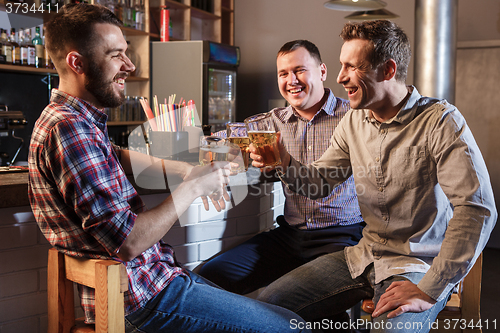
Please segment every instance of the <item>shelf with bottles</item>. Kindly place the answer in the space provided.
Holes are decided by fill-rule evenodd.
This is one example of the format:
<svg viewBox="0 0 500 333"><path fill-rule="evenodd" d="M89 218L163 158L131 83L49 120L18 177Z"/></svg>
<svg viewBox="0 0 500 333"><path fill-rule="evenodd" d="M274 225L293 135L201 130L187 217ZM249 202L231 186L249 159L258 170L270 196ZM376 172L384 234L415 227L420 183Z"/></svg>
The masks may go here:
<svg viewBox="0 0 500 333"><path fill-rule="evenodd" d="M161 9L165 8L169 10L169 40L174 41L205 40L233 45L234 41L233 26L234 0L181 0L177 1L171 0L151 0L150 5L151 18L150 23L150 27L151 37L155 40L160 40L161 20Z"/></svg>
<svg viewBox="0 0 500 333"><path fill-rule="evenodd" d="M23 29L1 29L0 41L1 71L50 74L57 74L50 61L44 47L44 43L40 34L41 26ZM49 59L48 61L45 61L45 57Z"/></svg>
<svg viewBox="0 0 500 333"><path fill-rule="evenodd" d="M33 73L48 74L56 74L57 76L57 72L55 69L47 68L38 68L29 66L25 66L6 64L0 64L0 71L17 72Z"/></svg>
<svg viewBox="0 0 500 333"><path fill-rule="evenodd" d="M125 96L125 100L123 104L118 107L112 108L105 108L104 111L108 116L107 126L138 126L142 124L147 121L147 120L140 104L141 96Z"/></svg>

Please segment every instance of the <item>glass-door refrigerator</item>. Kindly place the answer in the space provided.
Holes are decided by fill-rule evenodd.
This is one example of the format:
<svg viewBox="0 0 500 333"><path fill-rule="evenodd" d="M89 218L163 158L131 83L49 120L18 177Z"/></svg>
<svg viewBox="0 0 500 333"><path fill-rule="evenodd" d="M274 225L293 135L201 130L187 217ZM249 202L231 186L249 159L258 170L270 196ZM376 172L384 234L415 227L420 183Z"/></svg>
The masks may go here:
<svg viewBox="0 0 500 333"><path fill-rule="evenodd" d="M202 125L211 125L211 131L215 132L224 129L227 122L236 121L236 91L237 69L240 59L240 53L238 47L206 41L170 41L168 42L152 42L151 63L151 96L157 96L158 100L162 101L170 96L175 94L177 102L181 98L187 101L194 100Z"/></svg>

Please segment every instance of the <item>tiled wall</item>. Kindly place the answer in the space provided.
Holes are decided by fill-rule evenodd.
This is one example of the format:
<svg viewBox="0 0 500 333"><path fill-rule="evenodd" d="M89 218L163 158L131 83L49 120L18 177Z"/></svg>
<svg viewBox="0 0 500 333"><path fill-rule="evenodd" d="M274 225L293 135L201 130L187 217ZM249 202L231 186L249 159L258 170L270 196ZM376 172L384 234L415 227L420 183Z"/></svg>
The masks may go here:
<svg viewBox="0 0 500 333"><path fill-rule="evenodd" d="M50 246L39 230L29 206L0 209L0 333L45 333L47 325L47 309L46 278L47 252ZM272 227L276 216L282 214L284 201L282 189L280 183L271 183L249 186L245 199L234 207L219 213L212 206L208 212L204 210L201 200L196 200L181 218L182 227L178 221L163 239L175 248L177 259L187 267L193 269L203 261L220 252L227 250L261 231ZM148 207L153 207L165 199L166 195L157 195L142 196Z"/></svg>

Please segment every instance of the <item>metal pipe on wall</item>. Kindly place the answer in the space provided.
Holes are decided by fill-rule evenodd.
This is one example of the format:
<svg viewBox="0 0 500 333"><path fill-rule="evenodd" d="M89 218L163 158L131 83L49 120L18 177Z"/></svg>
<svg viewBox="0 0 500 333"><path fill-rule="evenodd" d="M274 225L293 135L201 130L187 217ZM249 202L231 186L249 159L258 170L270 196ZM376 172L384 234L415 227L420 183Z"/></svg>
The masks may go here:
<svg viewBox="0 0 500 333"><path fill-rule="evenodd" d="M415 58L414 81L416 87L422 95L447 99L450 103L454 103L455 97L456 46L457 16L458 0L415 0L415 50L414 54Z"/></svg>

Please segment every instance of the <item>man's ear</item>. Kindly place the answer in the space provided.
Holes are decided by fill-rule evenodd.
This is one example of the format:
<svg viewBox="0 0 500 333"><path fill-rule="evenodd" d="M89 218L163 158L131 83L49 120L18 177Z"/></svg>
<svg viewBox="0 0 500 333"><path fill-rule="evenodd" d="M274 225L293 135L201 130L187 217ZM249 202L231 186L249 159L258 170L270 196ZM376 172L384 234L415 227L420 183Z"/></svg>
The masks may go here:
<svg viewBox="0 0 500 333"><path fill-rule="evenodd" d="M394 77L395 77L397 69L397 65L395 61L392 59L390 59L386 61L384 65L384 79L389 80L390 80Z"/></svg>
<svg viewBox="0 0 500 333"><path fill-rule="evenodd" d="M327 76L327 69L326 64L322 63L320 66L321 74L321 81L325 81Z"/></svg>
<svg viewBox="0 0 500 333"><path fill-rule="evenodd" d="M83 74L84 72L84 62L83 58L84 58L82 55L75 51L72 51L67 54L66 58L66 62L69 67L72 70L77 74Z"/></svg>

